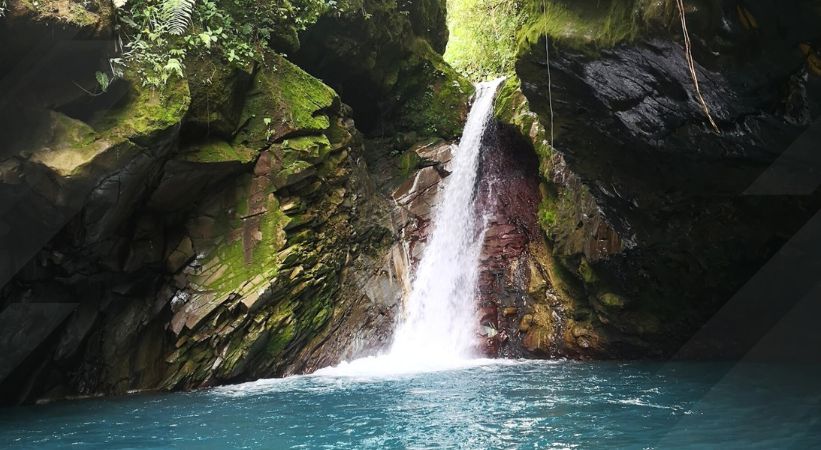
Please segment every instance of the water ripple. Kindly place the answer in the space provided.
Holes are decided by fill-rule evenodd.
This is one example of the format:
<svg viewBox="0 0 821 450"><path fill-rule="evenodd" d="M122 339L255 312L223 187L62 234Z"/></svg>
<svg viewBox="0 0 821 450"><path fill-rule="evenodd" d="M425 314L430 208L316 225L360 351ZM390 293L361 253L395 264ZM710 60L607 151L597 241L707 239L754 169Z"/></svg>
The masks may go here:
<svg viewBox="0 0 821 450"><path fill-rule="evenodd" d="M681 448L728 447L741 448L821 447L821 395L816 387L821 371L816 367L738 366L707 364L601 363L509 361L484 363L452 370L378 377L306 376L254 382L187 393L86 400L41 406L0 410L0 447L7 448L289 448L330 448L339 449L388 448Z"/></svg>

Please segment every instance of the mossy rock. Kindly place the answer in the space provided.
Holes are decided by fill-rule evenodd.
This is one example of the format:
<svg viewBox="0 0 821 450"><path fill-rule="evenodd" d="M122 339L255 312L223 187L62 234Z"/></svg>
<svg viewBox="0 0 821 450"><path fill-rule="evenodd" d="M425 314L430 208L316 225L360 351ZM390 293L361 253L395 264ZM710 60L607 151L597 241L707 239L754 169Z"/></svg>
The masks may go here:
<svg viewBox="0 0 821 450"><path fill-rule="evenodd" d="M26 129L33 131L22 133L10 141L7 145L49 168L62 177L80 177L94 166L103 170L113 170L126 158L135 157L134 149L138 146L154 149L166 147L187 109L189 99L186 81L178 80L160 92L143 88L136 84L123 81L125 88L125 95L113 109L99 111L86 123L58 112L24 110L17 118L11 118L11 124L25 116ZM20 130L11 130L13 136Z"/></svg>
<svg viewBox="0 0 821 450"><path fill-rule="evenodd" d="M354 139L354 135L352 134L353 128L353 121L339 116L336 120L332 120L331 125L324 133L328 139L333 149L338 149L350 143Z"/></svg>
<svg viewBox="0 0 821 450"><path fill-rule="evenodd" d="M242 164L246 164L253 161L258 154L244 147L236 148L227 142L221 139L209 139L203 142L191 144L185 150L181 151L179 159L182 161L204 164L229 163L236 162Z"/></svg>
<svg viewBox="0 0 821 450"><path fill-rule="evenodd" d="M598 283L599 279L595 271L586 258L582 257L578 268L578 272L582 280L588 285L592 285Z"/></svg>
<svg viewBox="0 0 821 450"><path fill-rule="evenodd" d="M192 275L191 282L194 293L192 300L178 314L177 323L183 320L188 327L192 328L221 304L232 298L239 299L258 298L276 277L280 267L278 252L285 244L284 228L289 219L279 209L279 202L273 192L275 187L269 182L262 182L265 177L252 177L248 175L240 178L236 186L215 199L214 209L222 211L218 216L206 221L195 221L189 224L189 232L198 253L205 255L198 263L201 268Z"/></svg>
<svg viewBox="0 0 821 450"><path fill-rule="evenodd" d="M280 144L273 146L272 149L279 154L285 164L295 161L300 160L315 164L320 162L329 154L332 149L329 139L324 135L313 135L309 136L303 136L287 139Z"/></svg>
<svg viewBox="0 0 821 450"><path fill-rule="evenodd" d="M546 2L539 0L526 0L524 7L526 22L518 33L521 52L540 42L545 35L549 36L552 43L593 54L604 48L611 48L619 44L632 41L649 35L679 33L676 27L678 11L674 0L557 0ZM688 28L700 35L713 34L721 25L721 0L695 0L687 3Z"/></svg>
<svg viewBox="0 0 821 450"><path fill-rule="evenodd" d="M331 126L330 115L338 111L340 103L336 94L331 88L279 55L270 55L264 64L260 65L257 69L252 86L246 98L239 129L234 138L234 143L254 149L262 149L274 142L293 134L321 133Z"/></svg>
<svg viewBox="0 0 821 450"><path fill-rule="evenodd" d="M400 172L403 178L407 178L419 168L422 162L422 158L418 154L417 152L412 149L410 149L401 154L398 159L398 164Z"/></svg>
<svg viewBox="0 0 821 450"><path fill-rule="evenodd" d="M449 31L447 24L447 9L446 0L416 0L409 3L410 13L410 21L415 35L424 38L438 54L444 53L448 40Z"/></svg>
<svg viewBox="0 0 821 450"><path fill-rule="evenodd" d="M294 319L293 321L295 303L288 301L278 302L273 309L264 311L264 315L258 314L244 333L240 333L228 343L224 351L226 356L215 373L219 379L232 379L247 369L247 365L256 357L263 355L267 358L276 359L281 356L283 350L295 335Z"/></svg>
<svg viewBox="0 0 821 450"><path fill-rule="evenodd" d="M399 99L395 115L395 122L399 131L414 131L423 135L438 136L447 139L452 139L460 135L467 116L469 100L474 91L474 86L452 68L423 39L416 39L412 56L402 64L395 92Z"/></svg>
<svg viewBox="0 0 821 450"><path fill-rule="evenodd" d="M635 0L612 0L601 2L596 0L554 1L544 3L540 1L529 0L524 9L528 12L526 24L519 33L520 43L528 45L536 44L545 34L549 36L552 42L578 49L594 49L613 46L636 37L640 30L641 23L637 20L642 15L633 15Z"/></svg>
<svg viewBox="0 0 821 450"><path fill-rule="evenodd" d="M528 140L535 150L540 162L540 172L546 179L551 167L551 158L554 151L550 144L548 132L542 125L537 114L531 110L529 102L521 90L521 83L518 77L513 76L506 79L499 89L494 106L494 116L498 121L515 127L520 134Z"/></svg>
<svg viewBox="0 0 821 450"><path fill-rule="evenodd" d="M184 121L186 128L193 127L188 134L193 133L218 136L230 139L239 124L246 93L252 80L252 71L231 66L227 61L216 60L206 56L199 56L186 59L186 69L191 95L191 105Z"/></svg>
<svg viewBox="0 0 821 450"><path fill-rule="evenodd" d="M174 129L179 125L186 114L190 104L190 94L187 81L183 79L175 78L169 81L166 86L161 89L154 89L142 86L133 74L128 73L125 77L128 87L126 96L116 107L109 111L105 111L92 118L90 123L101 136L114 140L123 139L129 139L141 145L150 145L155 141L158 134Z"/></svg>
<svg viewBox="0 0 821 450"><path fill-rule="evenodd" d="M80 31L84 34L90 34L96 37L100 37L111 32L114 15L112 2L104 0L90 0L86 1L68 0L7 0L6 6L8 19L14 21L26 21L51 27L70 28Z"/></svg>
<svg viewBox="0 0 821 450"><path fill-rule="evenodd" d="M19 145L23 155L28 155L31 160L47 167L60 177L76 179L90 173L92 165L99 167L103 166L113 168L118 160L129 155L133 156L130 143L125 139L110 141L102 138L87 124L57 112L31 112L25 115L28 119L28 127L32 129L32 139L21 139L26 142L13 142L6 143L13 149Z"/></svg>
<svg viewBox="0 0 821 450"><path fill-rule="evenodd" d="M556 345L555 336L553 312L547 305L535 304L532 313L525 316L519 326L519 330L525 333L522 343L526 349L530 352L542 355L548 354L551 348Z"/></svg>
<svg viewBox="0 0 821 450"><path fill-rule="evenodd" d="M627 299L620 295L616 294L612 292L601 292L595 297L598 301L603 307L611 309L621 309L625 307L629 302Z"/></svg>

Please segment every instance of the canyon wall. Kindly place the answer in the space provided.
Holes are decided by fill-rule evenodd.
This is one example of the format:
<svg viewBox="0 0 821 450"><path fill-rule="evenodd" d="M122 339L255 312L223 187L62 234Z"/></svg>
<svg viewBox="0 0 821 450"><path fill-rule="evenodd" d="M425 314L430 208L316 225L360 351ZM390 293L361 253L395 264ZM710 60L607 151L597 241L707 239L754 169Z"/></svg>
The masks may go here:
<svg viewBox="0 0 821 450"><path fill-rule="evenodd" d="M379 15L386 23L368 20L371 33L397 33L396 46L352 55L338 49L315 48L311 28L304 33L303 52L322 51L346 62L363 78L381 81L391 61L372 63L373 54L405 59L401 71L389 75L401 98L388 97L379 106L392 109L403 126L372 140L359 132L356 112L319 77L324 72L308 64L311 74L282 54L300 47L295 30L284 26L261 61L242 68L215 57L198 57L185 61L185 77L172 77L162 89L145 87L137 73L128 71L101 93L94 74L114 55L116 13L109 2L45 2L11 1L0 23L0 73L3 83L0 119L3 150L0 168L2 259L0 278L0 341L3 345L0 384L3 403L158 389L186 389L308 371L381 348L388 339L408 277L407 254L401 238L406 218L391 196L394 188L413 173L396 154L414 144L454 138L461 128L472 86L443 64L440 54L446 41L444 2L416 2L409 12L394 3L372 2L319 19L316 28L331 20L349 21L322 32L329 42L341 41L365 19L362 9ZM403 117L436 108L442 113L404 122Z"/></svg>

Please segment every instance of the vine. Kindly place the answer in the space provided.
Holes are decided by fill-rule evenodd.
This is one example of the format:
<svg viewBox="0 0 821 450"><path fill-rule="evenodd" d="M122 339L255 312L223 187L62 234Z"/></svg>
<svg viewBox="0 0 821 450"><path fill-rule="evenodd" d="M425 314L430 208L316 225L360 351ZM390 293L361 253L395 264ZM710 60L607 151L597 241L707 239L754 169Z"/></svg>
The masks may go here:
<svg viewBox="0 0 821 450"><path fill-rule="evenodd" d="M683 0L676 0L683 34L685 50L685 56L689 72L693 82L696 95L704 113L715 132L720 134L720 130L718 126L711 115L710 110L701 92L697 73L695 67L695 62L692 54L691 43L686 21Z"/></svg>

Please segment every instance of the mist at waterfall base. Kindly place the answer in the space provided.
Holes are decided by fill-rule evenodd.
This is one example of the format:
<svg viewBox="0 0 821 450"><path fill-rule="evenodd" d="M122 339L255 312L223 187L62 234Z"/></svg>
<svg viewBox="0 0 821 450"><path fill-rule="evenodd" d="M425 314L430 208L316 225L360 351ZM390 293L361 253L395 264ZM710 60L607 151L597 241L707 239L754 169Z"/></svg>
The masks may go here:
<svg viewBox="0 0 821 450"><path fill-rule="evenodd" d="M267 380L194 392L139 395L0 409L0 448L186 448L209 449L241 448L382 449L427 448L637 448L819 448L821 444L821 395L816 388L821 368L802 366L727 365L704 363L640 363L549 361L508 362L456 370L368 378L305 376Z"/></svg>
<svg viewBox="0 0 821 450"><path fill-rule="evenodd" d="M483 137L492 117L495 94L503 78L477 84L475 99L468 116L461 140L451 159L451 173L446 179L433 216L433 228L413 278L411 291L405 303L405 311L396 329L390 349L383 355L367 357L316 371L317 375L338 376L368 376L445 370L483 365L491 361L474 358L474 349L477 340L476 329L477 324L475 295L479 272L479 257L482 247L484 232L483 222L475 206L475 193Z"/></svg>

